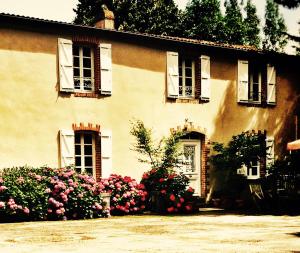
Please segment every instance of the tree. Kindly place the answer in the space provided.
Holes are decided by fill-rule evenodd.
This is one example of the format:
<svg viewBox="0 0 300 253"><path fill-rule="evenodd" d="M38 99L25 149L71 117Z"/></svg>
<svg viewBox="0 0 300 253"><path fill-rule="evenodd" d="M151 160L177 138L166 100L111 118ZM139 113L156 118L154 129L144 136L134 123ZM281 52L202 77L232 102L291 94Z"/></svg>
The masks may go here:
<svg viewBox="0 0 300 253"><path fill-rule="evenodd" d="M284 20L282 16L279 12L279 8L277 3L276 5L273 0L267 0L265 14L265 25L263 30L264 30L265 37L263 41L263 50L283 51L287 43L287 35L285 35L287 31L287 29Z"/></svg>
<svg viewBox="0 0 300 253"><path fill-rule="evenodd" d="M75 24L92 25L94 24L102 10L102 5L104 4L115 13L115 27L119 30L166 35L179 35L179 30L178 26L180 18L180 12L173 0L150 0L146 1L142 0L134 0L132 1L128 0L79 0L79 2L74 10L76 14L74 21Z"/></svg>
<svg viewBox="0 0 300 253"><path fill-rule="evenodd" d="M232 44L238 44L243 45L245 42L245 26L244 24L242 15L241 10L237 1L238 0L226 0L225 3L225 15L224 19L225 23L225 30L226 42Z"/></svg>
<svg viewBox="0 0 300 253"><path fill-rule="evenodd" d="M184 17L183 25L185 33L186 36L192 38L204 40L222 42L224 39L224 26L223 19L220 8L220 0L193 0L189 2L185 10Z"/></svg>
<svg viewBox="0 0 300 253"><path fill-rule="evenodd" d="M283 7L292 8L296 8L300 6L300 0L275 0L276 3L285 6Z"/></svg>
<svg viewBox="0 0 300 253"><path fill-rule="evenodd" d="M260 45L260 40L261 40L259 35L260 31L259 27L260 21L260 20L257 15L255 5L252 4L251 0L248 0L246 5L245 8L246 16L244 21L245 29L245 44L248 45L256 46L258 48Z"/></svg>

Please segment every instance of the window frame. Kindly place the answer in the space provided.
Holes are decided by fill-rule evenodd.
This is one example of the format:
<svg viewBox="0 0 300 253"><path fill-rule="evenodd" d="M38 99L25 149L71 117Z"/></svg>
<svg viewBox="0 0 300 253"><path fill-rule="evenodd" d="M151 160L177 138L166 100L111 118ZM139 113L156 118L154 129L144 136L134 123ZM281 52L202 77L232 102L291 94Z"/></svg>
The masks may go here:
<svg viewBox="0 0 300 253"><path fill-rule="evenodd" d="M256 64L252 61L249 61L248 74L249 78L248 85L248 103L257 104L261 104L262 102L262 78L263 66L260 64ZM253 78L254 80L254 74L255 68L257 68L258 80L258 92L257 97L258 95L258 100L255 100L253 99L254 95L253 88L254 90L254 83Z"/></svg>
<svg viewBox="0 0 300 253"><path fill-rule="evenodd" d="M74 134L74 152L75 162L74 166L76 171L80 173L88 173L86 170L85 162L85 158L88 157L92 157L92 176L95 177L96 175L96 138L95 133L86 131L75 131ZM93 145L92 146L92 155L85 155L84 148L87 145ZM76 152L76 145L78 145L78 143L76 141L76 135L79 135L80 137L80 144L79 142L80 148L80 155L77 155ZM87 144L84 142L84 136L87 135L91 135L92 137L92 143L90 144L89 143ZM81 164L79 167L76 163L76 157L80 157L81 163Z"/></svg>
<svg viewBox="0 0 300 253"><path fill-rule="evenodd" d="M77 93L91 93L95 92L95 54L94 50L95 51L93 46L88 44L83 44L75 43L77 44L73 44L72 50L73 66L73 78L74 92ZM84 79L85 81L84 73L84 69L90 69L91 73L91 78L90 76L91 84L91 89L89 90L84 89ZM90 68L84 67L84 58L90 58L91 65ZM90 57L87 57L83 55L83 48L89 48L90 50ZM75 66L74 61L75 57L79 57L79 67ZM75 79L79 79L80 83L80 89L76 88L75 83ZM74 47L78 47L79 53L79 55L74 56ZM75 76L74 73L74 68L79 69L79 76Z"/></svg>
<svg viewBox="0 0 300 253"><path fill-rule="evenodd" d="M186 57L179 54L178 61L178 73L179 81L178 85L179 87L178 98L181 99L193 99L195 98L196 82L196 71L195 67L196 65L195 60L191 57ZM192 80L192 95L188 96L184 93L186 93L186 85L185 83L187 78L193 79ZM190 67L186 67L185 64L187 60L191 61L191 72L192 76L190 77L186 77L186 69ZM182 94L180 94L180 87L182 87ZM180 83L180 79L181 81L181 86ZM180 70L181 68L181 72Z"/></svg>

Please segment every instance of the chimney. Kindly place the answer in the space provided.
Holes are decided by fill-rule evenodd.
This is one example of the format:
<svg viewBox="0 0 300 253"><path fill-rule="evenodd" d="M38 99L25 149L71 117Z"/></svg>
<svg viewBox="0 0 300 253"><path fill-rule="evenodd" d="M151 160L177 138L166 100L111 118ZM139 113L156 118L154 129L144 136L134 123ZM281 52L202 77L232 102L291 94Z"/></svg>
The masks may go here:
<svg viewBox="0 0 300 253"><path fill-rule="evenodd" d="M115 29L114 24L114 13L108 9L106 5L104 4L103 3L102 8L101 14L96 21L96 22L94 26L97 28L101 28L113 30Z"/></svg>

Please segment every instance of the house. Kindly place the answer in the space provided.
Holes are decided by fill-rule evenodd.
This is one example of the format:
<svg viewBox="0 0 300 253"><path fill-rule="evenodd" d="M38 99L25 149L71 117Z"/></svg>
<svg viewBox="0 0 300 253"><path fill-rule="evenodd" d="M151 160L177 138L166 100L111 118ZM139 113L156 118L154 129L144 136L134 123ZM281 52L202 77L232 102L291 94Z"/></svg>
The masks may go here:
<svg viewBox="0 0 300 253"><path fill-rule="evenodd" d="M130 120L140 119L149 127L153 128L156 139L168 135L171 129L186 129L190 134L181 142L186 157L183 171L191 178L191 184L196 190L196 194L205 196L209 188L209 170L207 159L209 152L209 141L227 142L232 136L247 130L264 131L270 152L264 163L253 164L253 168L246 172L250 178L257 178L264 175L266 163L270 162L286 148L286 143L293 138L293 119L300 87L299 57L276 53L266 53L249 46L230 45L189 39L118 31L113 29L113 15L109 13L93 27L82 26L59 22L1 13L0 18L0 92L2 96L0 102L1 121L0 168L19 166L26 164L34 166L48 165L53 167L75 165L77 170L91 173L97 178L106 177L112 172L139 178L148 166L138 162L137 155L132 149L134 138L129 134L131 127Z"/></svg>

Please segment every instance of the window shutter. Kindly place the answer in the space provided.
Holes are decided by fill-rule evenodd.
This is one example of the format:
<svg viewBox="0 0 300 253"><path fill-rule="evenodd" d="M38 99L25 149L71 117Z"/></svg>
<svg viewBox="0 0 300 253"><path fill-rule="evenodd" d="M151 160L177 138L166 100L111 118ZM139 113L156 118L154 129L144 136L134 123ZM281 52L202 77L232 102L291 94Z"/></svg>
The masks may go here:
<svg viewBox="0 0 300 253"><path fill-rule="evenodd" d="M108 178L110 175L112 171L112 134L111 130L104 130L102 131L101 132L101 165L102 173L101 177L104 178Z"/></svg>
<svg viewBox="0 0 300 253"><path fill-rule="evenodd" d="M100 93L104 95L111 95L112 93L112 51L111 44L106 44L102 43L99 45L100 49L100 66L101 78L100 89Z"/></svg>
<svg viewBox="0 0 300 253"><path fill-rule="evenodd" d="M167 93L169 98L177 98L179 95L179 76L178 57L178 53L176 52L167 52Z"/></svg>
<svg viewBox="0 0 300 253"><path fill-rule="evenodd" d="M205 55L201 56L201 99L205 100L209 100L210 98L211 93L210 80L210 57L208 56L203 56Z"/></svg>
<svg viewBox="0 0 300 253"><path fill-rule="evenodd" d="M249 82L248 73L248 61L243 60L239 60L238 63L238 83L237 96L238 102L248 102L248 86Z"/></svg>
<svg viewBox="0 0 300 253"><path fill-rule="evenodd" d="M72 45L72 41L67 39L59 38L58 41L59 64L60 87L60 91L67 92L72 92L74 91L73 70L73 56Z"/></svg>
<svg viewBox="0 0 300 253"><path fill-rule="evenodd" d="M274 66L269 64L267 66L267 104L272 104L272 105L276 104L276 70Z"/></svg>
<svg viewBox="0 0 300 253"><path fill-rule="evenodd" d="M74 131L70 130L60 130L60 153L61 161L60 165L61 167L65 167L75 165L75 148Z"/></svg>
<svg viewBox="0 0 300 253"><path fill-rule="evenodd" d="M267 137L266 140L266 166L267 168L271 166L274 162L275 157L274 150L274 138L272 137Z"/></svg>

